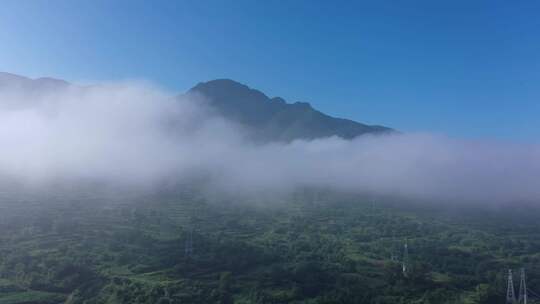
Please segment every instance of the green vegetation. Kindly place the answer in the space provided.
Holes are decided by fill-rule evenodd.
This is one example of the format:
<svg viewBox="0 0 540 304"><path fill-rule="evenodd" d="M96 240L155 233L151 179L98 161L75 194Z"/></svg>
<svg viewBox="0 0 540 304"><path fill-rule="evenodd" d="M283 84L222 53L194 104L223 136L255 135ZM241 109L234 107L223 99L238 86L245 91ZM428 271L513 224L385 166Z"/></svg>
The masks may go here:
<svg viewBox="0 0 540 304"><path fill-rule="evenodd" d="M540 290L540 245L538 216L540 212L534 208L477 209L462 207L459 212L446 208L429 208L408 203L400 205L391 202L365 203L362 199L327 195L314 201L312 194L297 195L286 202L263 207L246 202L241 204L227 202L209 203L195 195L184 194L124 203L97 203L89 199L59 201L33 205L21 203L3 207L0 217L0 304L15 303L328 303L371 303L375 304L418 303L504 303L507 268L527 268L530 289ZM405 241L409 248L408 272L404 276L401 266ZM191 228L193 232L193 255L185 254L185 245Z"/></svg>

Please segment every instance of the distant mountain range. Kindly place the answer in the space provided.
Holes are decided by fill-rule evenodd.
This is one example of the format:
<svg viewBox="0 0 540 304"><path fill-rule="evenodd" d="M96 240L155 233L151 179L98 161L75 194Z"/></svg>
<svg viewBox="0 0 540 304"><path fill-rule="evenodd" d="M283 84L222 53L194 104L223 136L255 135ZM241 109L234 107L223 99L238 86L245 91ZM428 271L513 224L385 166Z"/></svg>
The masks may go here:
<svg viewBox="0 0 540 304"><path fill-rule="evenodd" d="M395 132L391 129L386 127L374 125L368 125L346 119L332 117L314 109L309 103L302 102L288 103L282 98L278 97L270 98L263 93L235 81L227 79L219 79L200 83L188 91L186 95L193 95L202 96L216 111L227 119L246 127L252 138L261 141L290 141L296 139L311 139L334 136L350 139L363 134L374 133L382 133ZM51 78L41 78L33 79L13 74L0 72L0 90L10 87L22 88L30 93L63 88L70 85L67 81Z"/></svg>
<svg viewBox="0 0 540 304"><path fill-rule="evenodd" d="M69 83L63 80L53 78L45 77L33 79L26 77L9 73L0 72L0 89L4 89L9 87L14 88L23 89L27 91L36 91L46 89L57 89L61 87L69 86Z"/></svg>

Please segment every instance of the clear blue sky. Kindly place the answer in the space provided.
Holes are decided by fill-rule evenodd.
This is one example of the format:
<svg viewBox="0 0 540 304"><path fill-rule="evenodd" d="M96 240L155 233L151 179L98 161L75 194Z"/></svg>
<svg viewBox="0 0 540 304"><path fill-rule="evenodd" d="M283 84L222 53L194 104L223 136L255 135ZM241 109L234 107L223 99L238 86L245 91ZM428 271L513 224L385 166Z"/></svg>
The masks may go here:
<svg viewBox="0 0 540 304"><path fill-rule="evenodd" d="M34 77L52 76L73 81L92 80L147 79L175 91L184 91L198 82L218 78L231 78L259 89L271 96L281 96L290 101L307 101L326 113L370 123L384 124L404 131L425 131L447 134L454 137L498 139L539 142L540 129L540 1L477 0L453 1L299 1L226 1L119 1L83 0L50 1L2 0L0 4L0 70Z"/></svg>

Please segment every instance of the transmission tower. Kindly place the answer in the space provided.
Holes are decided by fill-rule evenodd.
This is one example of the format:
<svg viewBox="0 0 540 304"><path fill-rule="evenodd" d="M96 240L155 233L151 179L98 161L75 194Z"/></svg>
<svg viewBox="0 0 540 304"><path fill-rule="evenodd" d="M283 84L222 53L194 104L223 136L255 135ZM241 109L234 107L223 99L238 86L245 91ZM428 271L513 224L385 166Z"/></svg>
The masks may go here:
<svg viewBox="0 0 540 304"><path fill-rule="evenodd" d="M527 304L528 297L527 292L526 280L525 269L523 268L521 268L520 275L520 285L518 299L518 303L521 304Z"/></svg>
<svg viewBox="0 0 540 304"><path fill-rule="evenodd" d="M396 246L395 244L391 244L390 247L390 260L393 262L397 262L399 258L399 250L400 249L396 250ZM397 255L396 253L397 250Z"/></svg>
<svg viewBox="0 0 540 304"><path fill-rule="evenodd" d="M400 251L400 247L398 242L396 242L395 232L393 232L392 235L391 243L389 247L390 247L390 260L393 262L399 262L399 260L400 254L399 256Z"/></svg>
<svg viewBox="0 0 540 304"><path fill-rule="evenodd" d="M407 275L409 258L408 247L408 245L406 241L404 245L404 250L402 264L402 271L404 275Z"/></svg>
<svg viewBox="0 0 540 304"><path fill-rule="evenodd" d="M398 261L398 257L394 254L394 251L392 251L390 255L390 259L392 262L396 262Z"/></svg>
<svg viewBox="0 0 540 304"><path fill-rule="evenodd" d="M188 232L187 239L186 237L185 244L185 256L191 256L193 253L193 230L191 227Z"/></svg>
<svg viewBox="0 0 540 304"><path fill-rule="evenodd" d="M513 281L512 270L510 269L509 268L508 273L507 287L506 300L506 304L515 304L516 302L515 294L514 289L514 285Z"/></svg>

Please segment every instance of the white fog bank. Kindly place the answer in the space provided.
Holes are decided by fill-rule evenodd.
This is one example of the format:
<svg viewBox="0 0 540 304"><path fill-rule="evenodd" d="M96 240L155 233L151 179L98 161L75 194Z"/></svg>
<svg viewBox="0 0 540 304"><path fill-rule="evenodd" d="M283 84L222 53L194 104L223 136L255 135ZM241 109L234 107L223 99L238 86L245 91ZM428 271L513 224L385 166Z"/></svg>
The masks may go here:
<svg viewBox="0 0 540 304"><path fill-rule="evenodd" d="M14 179L31 184L45 183L51 180L98 180L110 183L140 185L151 184L164 179L187 179L202 175L207 176L216 191L235 193L265 191L276 193L288 191L300 186L331 188L337 190L365 192L430 200L457 200L489 202L536 201L540 199L540 147L535 145L457 140L429 134L397 134L359 137L353 140L346 140L335 137L309 141L299 140L289 143L254 144L244 139L241 127L221 119L198 97L173 98L171 94L141 84L113 84L89 87L67 86L59 89L27 92L27 88L15 87L0 87L0 176L5 179Z"/></svg>

